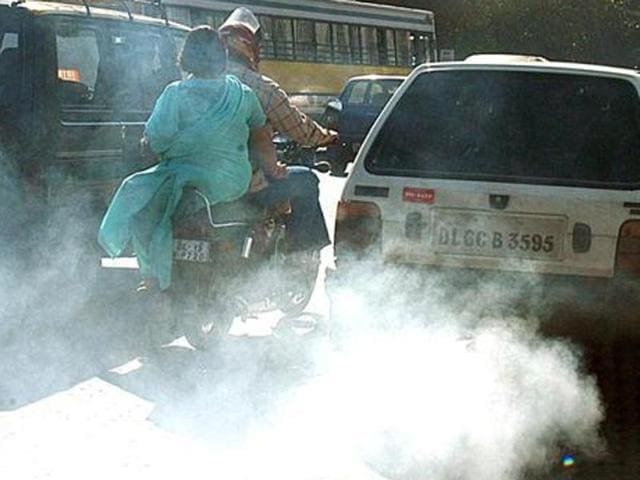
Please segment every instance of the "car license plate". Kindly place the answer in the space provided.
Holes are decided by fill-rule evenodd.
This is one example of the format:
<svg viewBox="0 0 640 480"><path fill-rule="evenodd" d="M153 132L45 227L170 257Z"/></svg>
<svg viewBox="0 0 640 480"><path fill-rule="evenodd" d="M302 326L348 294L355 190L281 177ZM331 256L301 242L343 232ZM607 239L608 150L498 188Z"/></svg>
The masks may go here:
<svg viewBox="0 0 640 480"><path fill-rule="evenodd" d="M516 214L495 214L483 212L448 209L434 209L432 220L431 239L432 245L436 253L498 257L515 257L546 260L556 260L562 258L566 219L560 216Z"/></svg>
<svg viewBox="0 0 640 480"><path fill-rule="evenodd" d="M192 240L174 239L174 259L180 261L184 261L202 263L208 262L210 257L210 244L205 241Z"/></svg>

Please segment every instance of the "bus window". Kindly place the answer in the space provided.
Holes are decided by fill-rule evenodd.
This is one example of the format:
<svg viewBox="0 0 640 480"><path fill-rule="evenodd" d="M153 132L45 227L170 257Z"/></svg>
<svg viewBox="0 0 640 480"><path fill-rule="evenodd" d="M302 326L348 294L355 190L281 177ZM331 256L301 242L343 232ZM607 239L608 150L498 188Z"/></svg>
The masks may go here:
<svg viewBox="0 0 640 480"><path fill-rule="evenodd" d="M362 50L362 61L364 64L379 65L378 45L376 31L375 27L361 26Z"/></svg>
<svg viewBox="0 0 640 480"><path fill-rule="evenodd" d="M433 56L432 58L431 52L433 51L433 47L431 43L431 39L429 36L425 36L425 50L426 60L424 61L429 62L434 61Z"/></svg>
<svg viewBox="0 0 640 480"><path fill-rule="evenodd" d="M292 23L291 19L283 18L273 18L273 37L275 57L279 59L294 59L294 54L293 47L294 43Z"/></svg>
<svg viewBox="0 0 640 480"><path fill-rule="evenodd" d="M385 34L384 29L380 28L375 28L375 35L377 48L378 60L380 65L388 65L387 50L387 40Z"/></svg>
<svg viewBox="0 0 640 480"><path fill-rule="evenodd" d="M350 25L349 28L350 40L352 59L352 64L359 64L363 63L363 60L361 44L362 44L360 32L360 26Z"/></svg>
<svg viewBox="0 0 640 480"><path fill-rule="evenodd" d="M386 49L387 65L399 65L396 52L395 32L391 29L385 29L386 45Z"/></svg>
<svg viewBox="0 0 640 480"><path fill-rule="evenodd" d="M228 14L221 12L216 12L209 10L197 8L193 8L191 11L191 21L194 26L203 25L207 25L211 26L216 29L220 27L226 18Z"/></svg>
<svg viewBox="0 0 640 480"><path fill-rule="evenodd" d="M295 58L298 60L302 60L311 61L315 60L315 39L314 22L310 20L298 19L294 19L293 21L295 36Z"/></svg>
<svg viewBox="0 0 640 480"><path fill-rule="evenodd" d="M329 23L323 22L315 22L315 36L317 61L329 63L332 61L331 34Z"/></svg>
<svg viewBox="0 0 640 480"><path fill-rule="evenodd" d="M395 37L396 38L397 64L401 66L410 66L411 62L410 63L409 32L404 30L397 30Z"/></svg>
<svg viewBox="0 0 640 480"><path fill-rule="evenodd" d="M194 26L205 25L214 26L214 19L213 12L206 10L194 8L191 11L191 18Z"/></svg>
<svg viewBox="0 0 640 480"><path fill-rule="evenodd" d="M259 15L258 18L261 26L260 31L262 32L260 41L261 45L261 56L266 59L272 59L276 58L275 54L273 36L273 21L272 17L264 15Z"/></svg>
<svg viewBox="0 0 640 480"><path fill-rule="evenodd" d="M427 46L428 39L424 33L415 32L411 32L410 37L411 53L412 61L411 65L413 66L421 64L426 62L428 57Z"/></svg>
<svg viewBox="0 0 640 480"><path fill-rule="evenodd" d="M427 42L427 61L432 62L433 62L437 61L436 44L433 34L430 33L426 35Z"/></svg>
<svg viewBox="0 0 640 480"><path fill-rule="evenodd" d="M189 8L184 7L166 6L166 12L167 18L171 21L185 25L192 25L191 16L191 12Z"/></svg>
<svg viewBox="0 0 640 480"><path fill-rule="evenodd" d="M352 63L352 55L351 46L349 40L349 26L345 24L332 24L332 37L334 57L334 61L337 63Z"/></svg>

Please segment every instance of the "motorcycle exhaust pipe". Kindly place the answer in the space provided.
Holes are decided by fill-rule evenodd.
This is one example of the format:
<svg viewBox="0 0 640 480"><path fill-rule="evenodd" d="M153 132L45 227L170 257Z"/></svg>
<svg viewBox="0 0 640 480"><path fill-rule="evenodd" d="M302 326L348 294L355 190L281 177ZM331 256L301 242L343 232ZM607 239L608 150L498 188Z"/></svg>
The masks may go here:
<svg viewBox="0 0 640 480"><path fill-rule="evenodd" d="M250 256L251 251L253 243L253 239L251 236L247 236L244 240L241 253L241 257L247 260Z"/></svg>

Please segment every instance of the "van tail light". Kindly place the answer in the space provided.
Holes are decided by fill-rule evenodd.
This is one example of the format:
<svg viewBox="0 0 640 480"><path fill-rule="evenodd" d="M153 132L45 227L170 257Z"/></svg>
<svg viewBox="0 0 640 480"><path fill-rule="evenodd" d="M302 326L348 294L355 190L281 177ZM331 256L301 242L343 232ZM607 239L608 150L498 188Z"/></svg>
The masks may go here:
<svg viewBox="0 0 640 480"><path fill-rule="evenodd" d="M640 221L628 221L622 225L619 234L616 259L616 272L622 272L640 276Z"/></svg>
<svg viewBox="0 0 640 480"><path fill-rule="evenodd" d="M335 230L335 253L337 258L353 255L357 258L361 258L365 253L379 253L381 248L382 224L380 208L374 203L357 201L342 201L338 202Z"/></svg>

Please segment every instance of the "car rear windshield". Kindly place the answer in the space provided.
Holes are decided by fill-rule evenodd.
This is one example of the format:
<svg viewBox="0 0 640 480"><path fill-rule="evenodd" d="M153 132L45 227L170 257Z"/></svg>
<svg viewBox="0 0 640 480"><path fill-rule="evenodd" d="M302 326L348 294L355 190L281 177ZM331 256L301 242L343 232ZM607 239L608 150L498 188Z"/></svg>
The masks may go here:
<svg viewBox="0 0 640 480"><path fill-rule="evenodd" d="M375 174L585 186L615 188L633 188L640 183L640 169L639 106L638 93L632 83L624 80L583 75L533 72L475 71L442 71L425 73L417 77L393 109L376 138L365 160L366 169Z"/></svg>

